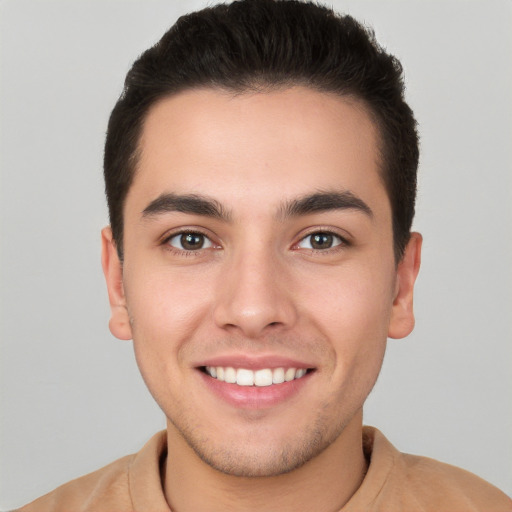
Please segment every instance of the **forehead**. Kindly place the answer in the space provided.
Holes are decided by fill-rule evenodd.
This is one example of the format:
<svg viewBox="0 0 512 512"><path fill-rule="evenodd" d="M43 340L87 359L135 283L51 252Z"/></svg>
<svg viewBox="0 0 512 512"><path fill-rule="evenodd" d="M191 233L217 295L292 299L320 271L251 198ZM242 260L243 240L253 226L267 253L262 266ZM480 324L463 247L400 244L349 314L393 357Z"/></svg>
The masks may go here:
<svg viewBox="0 0 512 512"><path fill-rule="evenodd" d="M286 195L292 197L313 191L336 188L366 195L388 203L380 175L380 159L377 129L361 102L354 99L316 91L303 87L294 87L289 89L266 92L236 94L216 89L189 90L164 99L154 105L145 119L139 147L140 155L134 181L127 198L127 209L134 198L154 199L164 192L207 194L224 203L245 205L256 195L259 202L276 203ZM138 209L146 205L138 204Z"/></svg>

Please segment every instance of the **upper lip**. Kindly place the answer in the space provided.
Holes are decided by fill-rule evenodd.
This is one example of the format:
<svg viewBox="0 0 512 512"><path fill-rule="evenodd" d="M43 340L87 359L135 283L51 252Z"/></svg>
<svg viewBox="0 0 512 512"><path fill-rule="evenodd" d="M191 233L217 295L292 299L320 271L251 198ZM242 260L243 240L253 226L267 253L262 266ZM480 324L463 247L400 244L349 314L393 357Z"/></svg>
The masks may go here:
<svg viewBox="0 0 512 512"><path fill-rule="evenodd" d="M211 357L199 362L195 367L203 367L207 366L214 367L228 367L250 369L250 370L284 368L301 368L308 369L315 368L315 364L286 356L276 355L269 355L227 354Z"/></svg>

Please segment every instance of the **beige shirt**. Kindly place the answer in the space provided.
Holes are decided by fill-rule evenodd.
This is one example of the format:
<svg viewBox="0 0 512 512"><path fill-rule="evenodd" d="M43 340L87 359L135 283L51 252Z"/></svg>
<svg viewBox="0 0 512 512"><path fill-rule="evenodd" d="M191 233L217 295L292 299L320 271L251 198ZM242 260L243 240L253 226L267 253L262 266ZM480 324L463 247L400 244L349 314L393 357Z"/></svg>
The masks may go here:
<svg viewBox="0 0 512 512"><path fill-rule="evenodd" d="M370 462L368 471L361 486L340 512L469 512L473 511L494 512L512 512L512 500L495 487L467 471L427 458L400 453L376 428L364 427L364 439L365 455ZM160 472L160 468L166 456L166 436L164 431L153 436L139 453L124 457L97 471L67 483L19 510L21 512L171 512L163 493Z"/></svg>

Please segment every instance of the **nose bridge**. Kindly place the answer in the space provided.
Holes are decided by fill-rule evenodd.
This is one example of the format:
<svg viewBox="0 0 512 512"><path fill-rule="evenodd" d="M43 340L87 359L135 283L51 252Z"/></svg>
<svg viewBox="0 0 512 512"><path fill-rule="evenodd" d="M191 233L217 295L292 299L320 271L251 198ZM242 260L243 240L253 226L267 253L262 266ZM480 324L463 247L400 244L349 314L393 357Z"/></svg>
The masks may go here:
<svg viewBox="0 0 512 512"><path fill-rule="evenodd" d="M264 333L269 328L289 326L296 320L295 310L289 292L285 284L285 277L286 271L282 260L271 247L270 243L264 244L260 242L252 244L245 244L232 252L231 257L227 258L225 270L218 287L219 292L215 309L216 322L222 328L236 328L242 331L245 336L256 338Z"/></svg>

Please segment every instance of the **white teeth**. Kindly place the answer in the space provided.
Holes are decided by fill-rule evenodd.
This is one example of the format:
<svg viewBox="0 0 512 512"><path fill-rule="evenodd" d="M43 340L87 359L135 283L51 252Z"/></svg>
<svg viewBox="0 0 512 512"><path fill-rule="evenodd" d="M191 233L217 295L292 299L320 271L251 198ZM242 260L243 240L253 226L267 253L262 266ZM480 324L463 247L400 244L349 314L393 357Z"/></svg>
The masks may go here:
<svg viewBox="0 0 512 512"><path fill-rule="evenodd" d="M285 381L288 382L294 380L296 372L296 369L294 368L288 368L285 373Z"/></svg>
<svg viewBox="0 0 512 512"><path fill-rule="evenodd" d="M303 368L288 368L262 369L254 371L249 369L240 368L236 369L232 367L216 367L206 366L206 371L210 376L224 382L236 384L240 386L255 386L260 387L269 386L273 384L279 384L301 378L307 373L307 369Z"/></svg>
<svg viewBox="0 0 512 512"><path fill-rule="evenodd" d="M268 386L272 385L272 370L268 369L261 369L263 370L259 370L254 373L254 382L256 386Z"/></svg>
<svg viewBox="0 0 512 512"><path fill-rule="evenodd" d="M285 380L285 375L284 368L277 368L273 370L272 376L272 380L273 384L279 384L284 382Z"/></svg>
<svg viewBox="0 0 512 512"><path fill-rule="evenodd" d="M225 367L224 377L224 381L228 383L235 383L237 380L237 375L235 369L231 367L227 367L226 369Z"/></svg>
<svg viewBox="0 0 512 512"><path fill-rule="evenodd" d="M298 379L302 377L306 374L306 369L297 369L295 374L295 378Z"/></svg>
<svg viewBox="0 0 512 512"><path fill-rule="evenodd" d="M244 369L237 369L236 383L241 386L253 386L254 384L254 372L250 370Z"/></svg>

